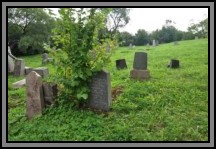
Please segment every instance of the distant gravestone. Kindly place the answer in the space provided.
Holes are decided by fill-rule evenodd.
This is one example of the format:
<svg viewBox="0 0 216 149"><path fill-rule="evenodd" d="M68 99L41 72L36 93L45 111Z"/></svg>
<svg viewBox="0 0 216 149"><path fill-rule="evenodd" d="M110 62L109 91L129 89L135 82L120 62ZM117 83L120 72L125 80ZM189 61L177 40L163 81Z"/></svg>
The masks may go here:
<svg viewBox="0 0 216 149"><path fill-rule="evenodd" d="M195 40L199 39L198 38L198 36L195 36Z"/></svg>
<svg viewBox="0 0 216 149"><path fill-rule="evenodd" d="M159 45L159 41L157 39L155 42L156 47L157 46Z"/></svg>
<svg viewBox="0 0 216 149"><path fill-rule="evenodd" d="M23 59L16 59L15 62L14 75L15 76L21 76L25 74L25 64Z"/></svg>
<svg viewBox="0 0 216 149"><path fill-rule="evenodd" d="M110 73L105 71L100 71L94 76L93 77L90 83L90 91L89 98L87 104L88 107L93 108L99 110L105 111L109 111L111 107L112 96L111 95L111 86Z"/></svg>
<svg viewBox="0 0 216 149"><path fill-rule="evenodd" d="M30 119L37 115L42 115L44 106L43 90L42 87L42 80L41 76L34 71L33 71L29 73L26 78L27 98L26 99L26 115L28 119Z"/></svg>
<svg viewBox="0 0 216 149"><path fill-rule="evenodd" d="M116 68L119 69L123 69L127 68L127 65L125 59L118 59L120 60L116 60Z"/></svg>
<svg viewBox="0 0 216 149"><path fill-rule="evenodd" d="M130 42L129 48L132 49L132 44Z"/></svg>
<svg viewBox="0 0 216 149"><path fill-rule="evenodd" d="M49 73L48 68L44 67L37 67L39 68L34 68L33 71L37 72L40 76L45 77L49 75Z"/></svg>
<svg viewBox="0 0 216 149"><path fill-rule="evenodd" d="M173 59L171 59L171 61L169 65L168 66L168 67L173 68L179 68L180 63L179 60Z"/></svg>
<svg viewBox="0 0 216 149"><path fill-rule="evenodd" d="M43 88L44 102L45 106L48 106L54 104L55 100L55 99L57 96L58 91L57 86L57 84L53 83L43 83Z"/></svg>
<svg viewBox="0 0 216 149"><path fill-rule="evenodd" d="M42 64L44 64L48 62L48 54L47 53L43 53L42 56Z"/></svg>
<svg viewBox="0 0 216 149"><path fill-rule="evenodd" d="M12 58L8 55L8 73L13 73L14 71L14 62Z"/></svg>
<svg viewBox="0 0 216 149"><path fill-rule="evenodd" d="M156 46L156 41L154 40L153 39L152 46Z"/></svg>
<svg viewBox="0 0 216 149"><path fill-rule="evenodd" d="M130 77L134 79L140 80L144 80L149 78L150 77L150 73L148 69L147 71L147 53L143 52L136 52L134 57L133 70L130 71Z"/></svg>
<svg viewBox="0 0 216 149"><path fill-rule="evenodd" d="M178 42L176 41L174 41L174 45L178 45Z"/></svg>

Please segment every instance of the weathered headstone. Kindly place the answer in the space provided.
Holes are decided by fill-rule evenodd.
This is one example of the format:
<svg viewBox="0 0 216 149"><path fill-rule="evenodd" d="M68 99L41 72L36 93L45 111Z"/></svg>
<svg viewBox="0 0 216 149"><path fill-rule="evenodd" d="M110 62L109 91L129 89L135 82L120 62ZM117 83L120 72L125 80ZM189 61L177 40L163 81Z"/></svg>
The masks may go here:
<svg viewBox="0 0 216 149"><path fill-rule="evenodd" d="M25 75L27 75L34 69L30 67L25 67Z"/></svg>
<svg viewBox="0 0 216 149"><path fill-rule="evenodd" d="M47 53L43 53L42 56L42 64L44 64L48 62L48 54Z"/></svg>
<svg viewBox="0 0 216 149"><path fill-rule="evenodd" d="M198 36L195 36L195 40L199 39L198 38Z"/></svg>
<svg viewBox="0 0 216 149"><path fill-rule="evenodd" d="M110 73L105 71L100 71L94 76L93 77L90 83L90 91L89 98L87 104L88 107L93 108L99 110L105 111L109 111L111 107L112 98L111 93L111 86Z"/></svg>
<svg viewBox="0 0 216 149"><path fill-rule="evenodd" d="M15 62L14 75L15 76L21 76L25 74L25 63L23 59L16 59Z"/></svg>
<svg viewBox="0 0 216 149"><path fill-rule="evenodd" d="M147 53L143 52L136 52L134 58L133 68L139 70L146 70L147 68Z"/></svg>
<svg viewBox="0 0 216 149"><path fill-rule="evenodd" d="M8 73L13 73L14 71L14 62L12 58L8 55Z"/></svg>
<svg viewBox="0 0 216 149"><path fill-rule="evenodd" d="M178 42L176 41L174 41L174 45L178 45Z"/></svg>
<svg viewBox="0 0 216 149"><path fill-rule="evenodd" d="M127 65L125 59L118 59L120 60L116 60L116 68L119 69L123 69L127 68Z"/></svg>
<svg viewBox="0 0 216 149"><path fill-rule="evenodd" d="M55 99L57 96L58 91L57 86L57 84L53 83L43 83L43 88L44 102L45 106L48 106L55 103Z"/></svg>
<svg viewBox="0 0 216 149"><path fill-rule="evenodd" d="M37 67L39 68L34 68L33 71L37 72L40 76L45 77L49 75L49 73L48 68L44 67Z"/></svg>
<svg viewBox="0 0 216 149"><path fill-rule="evenodd" d="M152 46L156 46L156 41L154 40L153 39Z"/></svg>
<svg viewBox="0 0 216 149"><path fill-rule="evenodd" d="M42 83L42 79L40 75L34 71L32 71L27 75L26 80L27 97L26 100L26 115L28 119L30 119L37 115L41 115L43 114L44 102L43 94Z"/></svg>
<svg viewBox="0 0 216 149"><path fill-rule="evenodd" d="M169 65L168 66L168 67L173 68L179 68L179 64L180 66L179 62L180 64L179 60L173 59L171 59L171 61Z"/></svg>
<svg viewBox="0 0 216 149"><path fill-rule="evenodd" d="M12 84L13 88L19 88L23 86L25 86L26 83L26 79L22 79L22 80L16 82Z"/></svg>
<svg viewBox="0 0 216 149"><path fill-rule="evenodd" d="M143 52L136 52L134 57L133 70L131 70L130 75L131 78L139 80L144 80L149 78L150 77L150 73L148 69L147 71L147 53Z"/></svg>

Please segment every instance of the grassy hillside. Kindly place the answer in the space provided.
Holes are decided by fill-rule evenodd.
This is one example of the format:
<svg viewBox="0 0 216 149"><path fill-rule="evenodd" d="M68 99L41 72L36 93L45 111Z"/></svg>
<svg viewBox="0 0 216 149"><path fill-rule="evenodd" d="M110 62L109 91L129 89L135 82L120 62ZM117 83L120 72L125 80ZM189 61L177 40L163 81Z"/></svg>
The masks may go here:
<svg viewBox="0 0 216 149"><path fill-rule="evenodd" d="M195 141L208 141L208 43L207 39L198 39L200 40L182 41L174 47L173 43L167 44L162 44L156 47L149 47L148 51L146 47L137 47L131 50L127 47L121 47L116 50L112 57L112 63L106 69L111 73L111 82L113 90L122 87L122 91L112 103L112 110L107 114L99 114L88 110L72 108L70 105L65 105L54 107L47 109L42 117L38 117L28 122L25 116L25 96L26 98L25 88L17 89L12 89L12 83L23 78L23 77L16 78L12 76L8 76L8 137L9 141L67 141L133 141L186 141L190 140ZM133 65L134 52L141 51L148 53L148 67L151 77L149 80L141 82L140 81L130 80L129 75ZM36 56L22 57L25 60L26 66L37 67L41 67L41 55ZM115 66L115 60L125 58L128 68L124 70L117 70ZM174 70L166 67L172 58L180 59L180 68ZM51 76L55 73L55 68L49 64L48 65Z"/></svg>

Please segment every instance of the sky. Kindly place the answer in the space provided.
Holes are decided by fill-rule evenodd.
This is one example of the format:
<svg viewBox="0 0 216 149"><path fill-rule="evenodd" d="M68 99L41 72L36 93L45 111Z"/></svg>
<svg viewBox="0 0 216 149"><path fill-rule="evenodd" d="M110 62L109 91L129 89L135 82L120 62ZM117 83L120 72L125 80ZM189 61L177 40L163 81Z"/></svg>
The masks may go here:
<svg viewBox="0 0 216 149"><path fill-rule="evenodd" d="M165 22L166 18L175 22L174 26L179 30L183 31L187 31L188 26L192 23L197 23L203 20L208 17L208 8L130 8L130 15L129 13L130 18L130 22L124 27L118 30L121 31L119 32L126 31L134 35L137 31L139 29L143 29L150 33L151 32L157 29L161 29ZM52 8L55 14L59 13L58 12L58 8Z"/></svg>

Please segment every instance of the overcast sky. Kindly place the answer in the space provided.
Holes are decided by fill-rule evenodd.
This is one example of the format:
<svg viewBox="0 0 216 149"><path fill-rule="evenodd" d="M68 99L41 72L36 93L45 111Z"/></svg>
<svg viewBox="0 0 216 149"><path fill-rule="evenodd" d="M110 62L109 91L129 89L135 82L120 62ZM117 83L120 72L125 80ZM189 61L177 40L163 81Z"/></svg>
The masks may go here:
<svg viewBox="0 0 216 149"><path fill-rule="evenodd" d="M157 29L161 29L164 24L165 24L165 20L168 19L173 21L177 24L173 24L176 28L182 31L187 31L188 26L193 22L193 23L197 23L202 20L208 17L208 8L130 8L131 10L129 16L130 14L130 21L125 27L120 29L120 31L126 31L132 34L136 33L138 29L144 29L148 32L151 32ZM57 8L52 8L57 15L58 12Z"/></svg>

